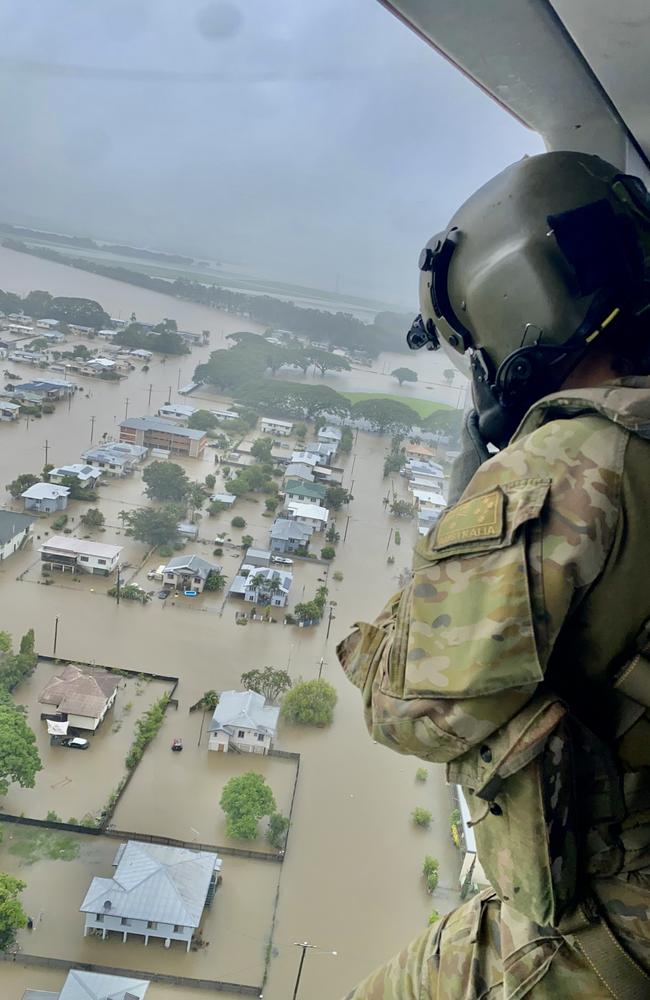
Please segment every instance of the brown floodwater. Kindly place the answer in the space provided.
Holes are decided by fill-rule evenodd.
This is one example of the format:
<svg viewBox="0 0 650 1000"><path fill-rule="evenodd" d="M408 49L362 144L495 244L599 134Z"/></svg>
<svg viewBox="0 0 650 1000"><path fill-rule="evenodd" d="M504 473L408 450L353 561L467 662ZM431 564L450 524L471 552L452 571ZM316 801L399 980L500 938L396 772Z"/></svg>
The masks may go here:
<svg viewBox="0 0 650 1000"><path fill-rule="evenodd" d="M364 728L359 694L346 680L336 662L335 645L358 618L374 617L399 583L399 574L409 563L415 527L394 521L381 501L391 487L380 475L387 440L361 433L346 463L343 483L352 488L355 502L336 516L342 540L332 569L343 572L342 582L328 581L330 599L337 601L328 641L325 623L313 630L256 622L244 628L234 625L238 604L216 594L199 600L153 601L145 607L108 599L101 581L59 579L48 587L38 583L36 544L0 565L1 625L16 636L34 626L40 652L52 653L55 618L59 619L57 656L180 676L178 712L171 711L116 812L116 827L226 843L218 801L224 781L240 767L240 758L228 757L225 764L207 751L200 714L187 711L206 689L236 687L243 670L268 664L289 669L293 677L315 678L323 658L323 676L335 686L339 696L333 726L323 731L281 728L277 745L303 755L289 846L283 869L267 1000L284 1000L292 993L299 957L294 941L310 940L320 948L307 956L299 995L307 1000L334 1000L426 926L432 906L443 912L456 904L459 859L449 834L450 797L442 769L430 766L426 784L415 784L416 760L401 757L372 742ZM116 430L129 398L129 415L139 415L154 410L190 378L195 365L210 352L206 347L181 360L155 361L147 374L137 371L119 385L87 380L87 390L43 420L0 425L0 483L43 466L47 438L49 462L75 462L89 442L94 417L94 439ZM189 965L219 977L258 981L280 866L225 857L223 893L215 900L216 923L209 950L190 956L130 942L93 942L94 952L120 965L188 972ZM241 319L0 248L0 287L23 292L32 288L96 298L109 312L154 321L173 316L182 328L213 330L212 349L224 333L252 325ZM9 800L27 814L42 817L51 808L70 816L92 810L115 780L131 721L114 734L106 728L78 762L73 751L40 774L35 791L11 790ZM74 862L40 862L19 871L27 881L29 906L60 888L70 919L41 921L37 936L21 939L23 948L80 960L91 949L76 910L93 874L109 874L108 854L97 845ZM118 511L146 502L138 476L100 488L100 505L108 523L102 541L124 543L133 578L146 585L146 570L160 561L142 545L124 538ZM293 773L291 762L255 760L274 790L279 806L286 811ZM236 542L243 532L229 528L230 514L202 520L196 550L210 559L214 535L225 528ZM297 564L291 604L312 595L327 567ZM237 505L258 545L267 542L270 520L263 517L263 504L245 500ZM425 853L440 858L441 887L432 899L424 892L420 871ZM101 789L81 778L114 735L115 761L101 764ZM408 817L416 805L428 806L435 817L430 831L415 830ZM195 480L215 470L210 448L203 459L182 462ZM11 966L17 997L23 984L38 985L42 970L28 970L24 978ZM239 563L232 549L218 559L231 577ZM173 735L183 735L187 750L174 756L168 748ZM150 694L128 697L134 703L129 719L138 715ZM84 506L72 502L69 509L73 529ZM65 803L57 808L56 784L64 778ZM3 850L1 862L11 870L17 859ZM50 530L47 518L35 526L42 538ZM402 496L405 482L396 476L391 486ZM386 388L389 378L377 372L373 377ZM158 986L151 1000L168 999ZM401 545L395 545L395 527L401 531ZM26 376L31 369L10 364Z"/></svg>

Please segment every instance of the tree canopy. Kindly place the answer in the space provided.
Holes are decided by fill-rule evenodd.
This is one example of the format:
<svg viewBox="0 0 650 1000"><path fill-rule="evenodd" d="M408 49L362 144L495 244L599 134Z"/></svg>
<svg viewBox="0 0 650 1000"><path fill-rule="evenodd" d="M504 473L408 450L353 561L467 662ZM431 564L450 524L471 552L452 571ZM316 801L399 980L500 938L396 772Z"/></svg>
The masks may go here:
<svg viewBox="0 0 650 1000"><path fill-rule="evenodd" d="M38 476L28 473L18 475L17 478L7 485L6 488L14 499L18 498L25 491L40 481Z"/></svg>
<svg viewBox="0 0 650 1000"><path fill-rule="evenodd" d="M340 509L343 504L347 504L352 498L348 490L337 484L333 484L327 488L325 500L325 506L332 509L336 510Z"/></svg>
<svg viewBox="0 0 650 1000"><path fill-rule="evenodd" d="M175 463L167 461L154 461L144 469L142 476L148 496L160 501L183 501L188 493L190 484L187 476L183 468Z"/></svg>
<svg viewBox="0 0 650 1000"><path fill-rule="evenodd" d="M219 424L219 419L211 412L204 409L199 409L189 417L187 427L204 431L215 429Z"/></svg>
<svg viewBox="0 0 650 1000"><path fill-rule="evenodd" d="M241 674L241 683L246 690L254 691L264 696L267 701L274 702L292 686L292 679L286 670L268 666L261 669L256 668Z"/></svg>
<svg viewBox="0 0 650 1000"><path fill-rule="evenodd" d="M0 872L0 951L6 951L14 941L17 930L26 926L27 922L27 917L18 897L25 887L26 883L6 873Z"/></svg>
<svg viewBox="0 0 650 1000"><path fill-rule="evenodd" d="M178 523L183 513L182 509L174 505L167 505L161 508L144 508L126 513L124 519L129 526L129 530L133 537L151 546L159 546L171 544L179 539Z"/></svg>
<svg viewBox="0 0 650 1000"><path fill-rule="evenodd" d="M113 337L113 342L121 346L133 349L143 349L158 353L173 355L189 354L190 350L178 333L168 325L161 324L153 332L137 322L132 322ZM164 321L168 324L171 321Z"/></svg>
<svg viewBox="0 0 650 1000"><path fill-rule="evenodd" d="M299 680L294 686L284 697L281 710L281 717L289 723L316 726L321 727L332 723L334 707L337 701L337 695L335 690L327 681L320 679L306 681Z"/></svg>
<svg viewBox="0 0 650 1000"><path fill-rule="evenodd" d="M378 398L374 399L361 400L353 405L351 413L353 418L360 418L369 422L373 429L383 433L393 433L400 430L407 431L414 426L419 426L422 422L422 418L410 407L396 400Z"/></svg>
<svg viewBox="0 0 650 1000"><path fill-rule="evenodd" d="M43 768L36 744L35 734L27 724L23 711L16 707L6 694L2 693L0 697L0 795L5 796L10 784L14 782L25 788L34 788L36 773Z"/></svg>
<svg viewBox="0 0 650 1000"><path fill-rule="evenodd" d="M226 784L221 795L220 804L226 816L226 830L228 837L235 839L255 839L258 832L258 820L275 812L276 805L273 793L261 774L254 772L248 772L242 775L231 778Z"/></svg>
<svg viewBox="0 0 650 1000"><path fill-rule="evenodd" d="M418 377L417 372L406 367L399 367L391 372L391 376L397 379L400 386L405 382L418 382Z"/></svg>
<svg viewBox="0 0 650 1000"><path fill-rule="evenodd" d="M93 530L103 526L105 522L105 518L101 511L97 508L90 508L80 517L80 523L89 530Z"/></svg>

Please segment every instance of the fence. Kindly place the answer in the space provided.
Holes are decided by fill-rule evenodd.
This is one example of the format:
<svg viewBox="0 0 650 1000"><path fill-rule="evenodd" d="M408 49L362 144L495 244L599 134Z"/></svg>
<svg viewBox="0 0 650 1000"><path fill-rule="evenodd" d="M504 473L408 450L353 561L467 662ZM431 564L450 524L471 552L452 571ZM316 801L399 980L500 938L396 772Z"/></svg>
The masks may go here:
<svg viewBox="0 0 650 1000"><path fill-rule="evenodd" d="M51 821L22 816L17 816L0 812L0 822L72 832L79 834L95 836L104 836L122 841L131 840L147 843L183 848L191 850L216 852L221 855L237 856L255 860L279 863L283 862L283 852L276 853L187 841L153 834L131 831L125 831L97 826L86 826L82 824L72 824L59 821Z"/></svg>
<svg viewBox="0 0 650 1000"><path fill-rule="evenodd" d="M177 986L260 997L262 993L262 987L218 980L202 979L138 970L120 968L36 955L31 955L20 952L16 953L0 952L0 961L11 962L32 966L64 970L77 969L83 971L107 975L124 976Z"/></svg>

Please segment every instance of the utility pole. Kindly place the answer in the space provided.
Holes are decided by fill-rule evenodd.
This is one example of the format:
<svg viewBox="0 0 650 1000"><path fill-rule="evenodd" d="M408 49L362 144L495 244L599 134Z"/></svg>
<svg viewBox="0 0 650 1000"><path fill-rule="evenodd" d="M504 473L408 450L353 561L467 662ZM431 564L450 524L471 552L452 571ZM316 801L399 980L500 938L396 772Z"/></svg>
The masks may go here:
<svg viewBox="0 0 650 1000"><path fill-rule="evenodd" d="M350 521L350 515L347 515L345 528L344 532L343 541L345 542L347 538L348 528Z"/></svg>
<svg viewBox="0 0 650 1000"><path fill-rule="evenodd" d="M171 384L168 388L168 398L167 402L170 403L171 403L172 388Z"/></svg>
<svg viewBox="0 0 650 1000"><path fill-rule="evenodd" d="M57 640L58 634L59 618L58 615L55 619L54 637L53 646L53 656L56 656Z"/></svg>
<svg viewBox="0 0 650 1000"><path fill-rule="evenodd" d="M49 465L48 464L49 447L49 443L47 439L46 438L44 446L45 456L45 466Z"/></svg>
<svg viewBox="0 0 650 1000"><path fill-rule="evenodd" d="M120 566L118 562L117 570L116 591L116 602L119 607L120 601L120 587L121 583L120 570Z"/></svg>
<svg viewBox="0 0 650 1000"><path fill-rule="evenodd" d="M388 550L392 536L393 532L393 528L391 526L390 530L387 543L386 550Z"/></svg>
<svg viewBox="0 0 650 1000"><path fill-rule="evenodd" d="M296 979L293 993L292 1000L297 1000L300 980L307 950L308 949L315 949L317 946L305 942L299 943L294 941L294 946L301 948L302 952L300 960Z"/></svg>
<svg viewBox="0 0 650 1000"><path fill-rule="evenodd" d="M177 389L181 388L180 387L181 372L181 368L178 369L177 384Z"/></svg>
<svg viewBox="0 0 650 1000"><path fill-rule="evenodd" d="M333 613L333 606L330 602L329 612L328 623L326 635L326 642L328 639L330 634L331 624L332 620L335 620L335 617Z"/></svg>
<svg viewBox="0 0 650 1000"><path fill-rule="evenodd" d="M321 656L320 661L318 675L318 679L320 680L322 676L322 672L324 664L324 658L322 657Z"/></svg>
<svg viewBox="0 0 650 1000"><path fill-rule="evenodd" d="M94 415L90 417L91 426L90 443L92 444L93 443L94 435L94 427L96 418Z"/></svg>
<svg viewBox="0 0 650 1000"><path fill-rule="evenodd" d="M128 413L129 403L130 401L128 397L125 400L125 412L124 419L126 420L128 417Z"/></svg>
<svg viewBox="0 0 650 1000"><path fill-rule="evenodd" d="M148 397L148 409L150 408L151 402L151 398L152 394L153 384L149 384Z"/></svg>

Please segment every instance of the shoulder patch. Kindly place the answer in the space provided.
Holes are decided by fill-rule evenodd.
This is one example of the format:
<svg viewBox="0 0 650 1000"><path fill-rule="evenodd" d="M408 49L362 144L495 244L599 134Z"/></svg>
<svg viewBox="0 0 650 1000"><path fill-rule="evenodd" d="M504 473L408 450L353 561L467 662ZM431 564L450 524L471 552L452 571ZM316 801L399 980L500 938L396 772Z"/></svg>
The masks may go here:
<svg viewBox="0 0 650 1000"><path fill-rule="evenodd" d="M435 540L435 547L439 549L444 547L480 539L501 539L504 528L504 494L499 488L489 492L466 500L446 511L439 520Z"/></svg>

